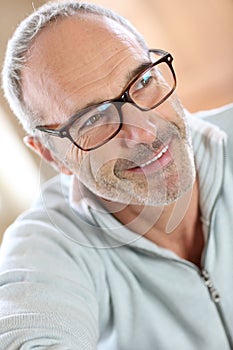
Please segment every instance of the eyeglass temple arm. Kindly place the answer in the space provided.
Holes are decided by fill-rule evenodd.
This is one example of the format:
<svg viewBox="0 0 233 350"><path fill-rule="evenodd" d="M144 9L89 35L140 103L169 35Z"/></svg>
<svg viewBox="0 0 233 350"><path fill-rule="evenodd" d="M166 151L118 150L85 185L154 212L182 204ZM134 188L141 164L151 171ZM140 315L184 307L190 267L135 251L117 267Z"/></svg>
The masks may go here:
<svg viewBox="0 0 233 350"><path fill-rule="evenodd" d="M48 134L62 138L67 137L68 135L67 131L65 130L58 130L46 128L42 126L37 126L35 129Z"/></svg>

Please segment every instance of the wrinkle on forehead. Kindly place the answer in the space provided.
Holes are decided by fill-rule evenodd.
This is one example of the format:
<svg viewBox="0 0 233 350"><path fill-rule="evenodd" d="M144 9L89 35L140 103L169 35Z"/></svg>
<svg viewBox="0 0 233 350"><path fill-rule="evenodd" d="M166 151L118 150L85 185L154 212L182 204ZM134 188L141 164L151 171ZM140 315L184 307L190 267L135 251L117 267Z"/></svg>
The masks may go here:
<svg viewBox="0 0 233 350"><path fill-rule="evenodd" d="M137 41L133 34L115 21L94 15L89 15L82 18L66 18L53 23L40 32L30 52L30 58L22 74L24 97L31 104L31 109L37 109L47 116L55 115L66 118L78 109L89 104L116 97L128 82L127 78L132 65L132 71L142 61L148 59L147 54ZM77 101L74 106L74 98Z"/></svg>
<svg viewBox="0 0 233 350"><path fill-rule="evenodd" d="M128 67L125 75L119 76L119 66L122 66L125 62L127 66L127 57L122 57L117 61L115 65L110 66L109 69L103 76L99 77L96 73L99 68L93 68L93 70L90 70L90 74L93 73L93 79L87 81L83 80L83 85L79 88L77 84L73 87L72 92L70 95L71 97L74 93L78 93L82 98L82 99L86 101L86 104L81 106L82 108L86 108L91 105L96 104L105 101L107 95L109 100L118 97L125 89L129 83L129 82L143 67L148 65L148 62L143 62L133 70L129 69L132 67ZM104 89L103 90L104 94L101 98L100 90L98 98L94 99L93 96L90 96L89 92L94 84L98 84L99 86L103 85ZM113 80L117 83L113 90L111 83L107 86L109 91L106 90L106 86L104 85L106 80ZM77 112L77 109L80 108L80 103L75 109L73 113ZM80 75L79 79L85 78L85 75ZM107 65L106 61L103 65ZM70 73L73 74L72 70Z"/></svg>

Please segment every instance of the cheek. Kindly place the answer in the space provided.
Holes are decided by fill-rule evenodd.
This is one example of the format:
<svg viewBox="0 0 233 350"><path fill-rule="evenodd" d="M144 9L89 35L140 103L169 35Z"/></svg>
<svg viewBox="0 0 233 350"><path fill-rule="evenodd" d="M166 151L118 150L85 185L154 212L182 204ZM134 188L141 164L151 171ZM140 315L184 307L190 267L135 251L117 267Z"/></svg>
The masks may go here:
<svg viewBox="0 0 233 350"><path fill-rule="evenodd" d="M85 152L81 150L77 147L73 145L69 148L69 149L66 154L66 160L65 160L67 164L72 171L77 174L80 172L80 169L83 169L84 172L87 171L87 165L89 162L89 152Z"/></svg>
<svg viewBox="0 0 233 350"><path fill-rule="evenodd" d="M61 139L61 138L50 137L48 141L48 148L52 151L59 161L63 164L73 172L77 173L84 158L86 157L87 153L82 151L77 147L71 143L71 141L65 138Z"/></svg>
<svg viewBox="0 0 233 350"><path fill-rule="evenodd" d="M156 109L161 117L165 120L169 121L170 123L175 125L178 128L182 138L186 138L186 132L187 134L186 127L186 118L184 112L184 110L179 100L176 95L172 96Z"/></svg>
<svg viewBox="0 0 233 350"><path fill-rule="evenodd" d="M117 149L116 147L112 148L112 142L110 141L105 145L91 152L90 153L89 162L90 160L90 169L95 179L104 167L106 168L107 167L110 173L113 173L114 165L116 160L117 154Z"/></svg>

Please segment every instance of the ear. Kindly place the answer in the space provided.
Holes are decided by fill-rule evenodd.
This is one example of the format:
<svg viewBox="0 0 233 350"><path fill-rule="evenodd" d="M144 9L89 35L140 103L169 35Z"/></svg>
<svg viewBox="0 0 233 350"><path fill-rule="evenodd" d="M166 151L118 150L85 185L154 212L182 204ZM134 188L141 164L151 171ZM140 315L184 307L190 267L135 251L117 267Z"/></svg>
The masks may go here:
<svg viewBox="0 0 233 350"><path fill-rule="evenodd" d="M63 173L67 175L71 175L73 173L67 168L53 155L51 151L42 144L38 138L30 135L24 137L24 143L37 154L42 158L52 165L56 170Z"/></svg>

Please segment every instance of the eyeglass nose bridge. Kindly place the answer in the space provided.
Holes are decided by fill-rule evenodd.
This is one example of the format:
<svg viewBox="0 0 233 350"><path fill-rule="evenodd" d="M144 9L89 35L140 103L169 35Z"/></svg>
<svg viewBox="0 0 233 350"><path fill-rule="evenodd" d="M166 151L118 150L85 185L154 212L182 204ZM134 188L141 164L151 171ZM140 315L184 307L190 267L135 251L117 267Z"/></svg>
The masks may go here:
<svg viewBox="0 0 233 350"><path fill-rule="evenodd" d="M118 102L129 103L133 103L131 104L136 105L132 99L131 98L129 94L129 92L127 89L121 96L111 101L114 102Z"/></svg>

